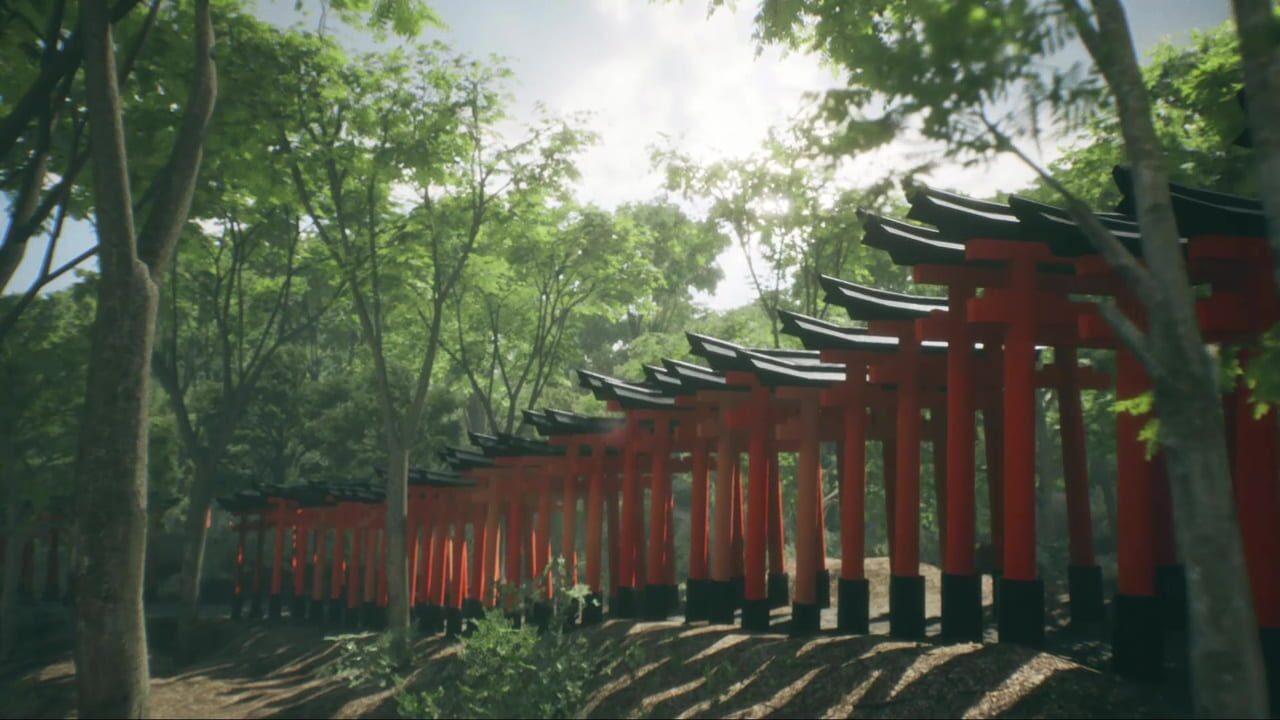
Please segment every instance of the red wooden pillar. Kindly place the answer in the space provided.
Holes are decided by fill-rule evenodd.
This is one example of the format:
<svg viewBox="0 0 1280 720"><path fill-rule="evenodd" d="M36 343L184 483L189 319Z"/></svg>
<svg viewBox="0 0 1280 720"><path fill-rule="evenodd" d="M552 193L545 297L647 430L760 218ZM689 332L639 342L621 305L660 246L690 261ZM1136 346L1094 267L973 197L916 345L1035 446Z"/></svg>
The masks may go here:
<svg viewBox="0 0 1280 720"><path fill-rule="evenodd" d="M349 511L344 503L340 503L334 512L335 517L331 558L331 564L328 624L341 624L342 599L343 583L346 572L345 561L346 530L349 516Z"/></svg>
<svg viewBox="0 0 1280 720"><path fill-rule="evenodd" d="M1152 505L1152 547L1157 599L1160 604L1161 620L1166 628L1181 629L1186 627L1187 615L1186 584L1185 571L1178 559L1174 534L1173 506L1170 486L1163 455L1158 453L1151 459Z"/></svg>
<svg viewBox="0 0 1280 720"><path fill-rule="evenodd" d="M767 442L768 476L767 525L767 542L769 561L768 592L770 607L787 607L790 602L790 582L785 562L784 550L785 542L785 521L783 511L780 474L775 443L768 437Z"/></svg>
<svg viewBox="0 0 1280 720"><path fill-rule="evenodd" d="M523 467L517 467L516 476L511 479L512 489L508 494L506 518L506 533L505 582L509 593L505 606L508 612L517 611L518 592L522 583L522 546L527 538L523 523L525 513L522 488L523 484Z"/></svg>
<svg viewBox="0 0 1280 720"><path fill-rule="evenodd" d="M292 531L291 576L291 587L293 599L291 606L291 618L296 621L301 621L305 613L307 539L308 530L300 513L305 511L295 510Z"/></svg>
<svg viewBox="0 0 1280 720"><path fill-rule="evenodd" d="M320 515L314 528L311 533L312 552L311 559L312 575L310 604L308 610L308 619L314 624L321 624L324 619L324 552L327 532L324 528L332 511L328 509L318 511Z"/></svg>
<svg viewBox="0 0 1280 720"><path fill-rule="evenodd" d="M485 607L491 607L494 603L492 582L499 577L498 570L499 549L501 545L499 527L500 509L499 470L489 474L489 488L486 494L484 521L484 529L482 538L483 546L478 540L475 550L481 557L481 576L478 582L478 598Z"/></svg>
<svg viewBox="0 0 1280 720"><path fill-rule="evenodd" d="M897 467L897 450L896 423L891 423L886 421L884 435L881 446L883 471L882 476L886 525L886 536L891 570L897 555L897 543L895 502L897 494L896 489L898 472Z"/></svg>
<svg viewBox="0 0 1280 720"><path fill-rule="evenodd" d="M242 612L243 603L244 581L247 524L247 514L243 511L236 513L237 521L237 544L233 583L233 595L231 609L231 619L240 619Z"/></svg>
<svg viewBox="0 0 1280 720"><path fill-rule="evenodd" d="M574 447L566 455L567 471L564 478L562 512L562 543L561 554L565 562L566 582L571 586L576 585L578 580L577 530L578 478L582 461L578 454L578 448Z"/></svg>
<svg viewBox="0 0 1280 720"><path fill-rule="evenodd" d="M674 608L669 607L669 592L666 587L666 569L664 561L667 533L667 497L666 486L669 481L670 430L670 420L663 414L654 414L650 456L650 492L648 554L646 564L647 572L644 603L645 615L648 619L665 619Z"/></svg>
<svg viewBox="0 0 1280 720"><path fill-rule="evenodd" d="M537 582L541 585L544 598L551 599L553 591L553 581L548 572L550 556L550 535L552 504L552 475L545 467L537 481L540 491L536 533L533 542L534 574Z"/></svg>
<svg viewBox="0 0 1280 720"><path fill-rule="evenodd" d="M859 365L851 365L848 370L843 401L840 464L841 571L838 587L837 612L837 632L866 634L869 630L869 585L864 573L865 543L866 442L867 411L865 393L865 369Z"/></svg>
<svg viewBox="0 0 1280 720"><path fill-rule="evenodd" d="M733 481L735 460L729 426L729 409L721 405L716 422L716 460L714 490L714 519L713 528L711 580L708 593L707 618L710 622L720 624L732 624L735 606L733 594L733 574L735 569L732 554L733 516L732 509L734 492Z"/></svg>
<svg viewBox="0 0 1280 720"><path fill-rule="evenodd" d="M691 455L690 544L686 605L686 621L693 622L707 619L707 583L709 579L708 556L708 492L709 472L708 468L709 442L695 434Z"/></svg>
<svg viewBox="0 0 1280 720"><path fill-rule="evenodd" d="M588 587L592 594L590 601L599 605L603 600L601 593L601 574L604 515L605 451L603 444L595 441L591 447L590 467L586 505L587 538L586 543L586 579ZM598 618L592 613L592 621ZM584 622L588 619L584 613Z"/></svg>
<svg viewBox="0 0 1280 720"><path fill-rule="evenodd" d="M347 611L346 625L353 626L359 623L359 613L358 608L361 598L361 591L360 578L361 566L364 561L364 529L359 526L363 524L363 518L357 516L358 520L351 525L351 546L349 558L347 565L346 590ZM362 507L358 515L363 515Z"/></svg>
<svg viewBox="0 0 1280 720"><path fill-rule="evenodd" d="M365 529L363 568L362 622L367 628L374 624L374 615L377 602L378 580L379 575L378 564L381 531L373 526Z"/></svg>
<svg viewBox="0 0 1280 720"><path fill-rule="evenodd" d="M250 603L250 615L255 621L262 619L262 574L264 565L266 518L267 510L260 510L256 513L257 518L254 566L252 576L252 595Z"/></svg>
<svg viewBox="0 0 1280 720"><path fill-rule="evenodd" d="M733 485L731 539L733 569L732 578L734 585L734 602L736 607L741 603L743 587L745 576L745 544L744 529L742 476L741 455L735 446L733 456Z"/></svg>
<svg viewBox="0 0 1280 720"><path fill-rule="evenodd" d="M472 512L470 522L472 531L470 543L468 547L470 554L467 576L468 585L463 608L464 619L479 618L483 613L483 595L485 587L485 558L488 539L486 529L487 502Z"/></svg>
<svg viewBox="0 0 1280 720"><path fill-rule="evenodd" d="M269 607L269 616L274 619L280 617L282 608L281 594L282 590L283 554L285 540L286 514L284 501L273 501L274 506L271 515L274 527Z"/></svg>
<svg viewBox="0 0 1280 720"><path fill-rule="evenodd" d="M1117 594L1114 605L1115 636L1113 646L1113 659L1116 671L1122 674L1155 680L1162 675L1163 639L1158 602L1155 592L1153 538L1152 465L1145 458L1145 444L1137 438L1148 418L1120 412L1117 417ZM1143 369L1129 352L1116 351L1116 394L1118 401L1133 399L1149 387Z"/></svg>
<svg viewBox="0 0 1280 720"><path fill-rule="evenodd" d="M820 629L820 609L816 595L816 581L820 552L817 540L818 515L821 498L819 451L818 399L811 391L799 395L799 441L797 469L795 593L792 608L791 635L796 636L814 635Z"/></svg>
<svg viewBox="0 0 1280 720"><path fill-rule="evenodd" d="M1260 629L1260 638L1270 684L1271 704L1273 716L1280 707L1280 578L1280 483L1277 479L1280 457L1277 447L1277 415L1273 409L1261 417L1255 417L1256 406L1250 403L1248 390L1243 388L1236 392L1235 425L1235 497L1245 560L1249 576L1253 606Z"/></svg>
<svg viewBox="0 0 1280 720"><path fill-rule="evenodd" d="M748 431L748 491L744 596L741 625L744 630L767 631L769 627L769 607L766 576L766 557L769 485L768 436L773 427L768 411L768 389L754 387L752 402L749 408L752 419Z"/></svg>
<svg viewBox="0 0 1280 720"><path fill-rule="evenodd" d="M998 592L998 583L1003 567L1002 549L1004 540L1003 463L1003 410L1000 400L996 397L986 404L983 410L986 467L987 471L991 572L994 585Z"/></svg>
<svg viewBox="0 0 1280 720"><path fill-rule="evenodd" d="M895 421L896 478L894 491L893 526L894 545L891 563L890 594L890 634L896 637L918 638L924 635L924 581L919 572L919 537L921 430L921 381L919 375L919 336L916 323L912 322L900 336L897 357L897 401Z"/></svg>
<svg viewBox="0 0 1280 720"><path fill-rule="evenodd" d="M619 588L622 581L622 571L620 566L622 556L621 541L621 523L619 511L619 499L618 479L610 478L607 483L605 496L607 505L605 515L607 526L609 558L609 613L622 617L626 617L621 612L619 606Z"/></svg>
<svg viewBox="0 0 1280 720"><path fill-rule="evenodd" d="M388 603L388 553L389 549L388 530L384 527L378 533L379 542L376 563L377 584L375 601L379 608L385 608Z"/></svg>
<svg viewBox="0 0 1280 720"><path fill-rule="evenodd" d="M941 594L942 602L942 636L950 640L980 642L982 637L982 583L975 564L975 381L973 340L968 322L966 305L974 293L971 285L957 283L949 286L945 456L946 524Z"/></svg>
<svg viewBox="0 0 1280 720"><path fill-rule="evenodd" d="M419 626L423 632L431 632L428 618L430 599L429 588L433 547L432 546L432 528L434 523L430 516L429 504L420 512L418 530L415 534L414 573L409 580L414 588L414 613ZM431 499L426 499L425 503L430 503ZM430 493L426 493L427 498L430 498Z"/></svg>
<svg viewBox="0 0 1280 720"><path fill-rule="evenodd" d="M1060 430L1068 521L1069 549L1069 563L1068 574L1071 618L1073 623L1104 620L1102 572L1095 559L1089 492L1084 424L1079 389L1076 379L1077 357L1075 348L1060 346L1054 348L1054 363L1057 370L1057 394L1059 410Z"/></svg>
<svg viewBox="0 0 1280 720"><path fill-rule="evenodd" d="M636 520L635 505L639 479L637 442L636 421L630 414L626 420L623 449L623 467L620 502L621 506L617 593L618 606L617 613L619 617L631 618L636 616L639 600L636 594L637 578L636 555L635 551L638 544L638 524Z"/></svg>
<svg viewBox="0 0 1280 720"><path fill-rule="evenodd" d="M450 547L451 553L447 592L445 616L445 630L447 635L455 636L461 633L463 620L462 611L463 603L467 593L467 563L466 522L463 516L464 508L455 508L456 515L451 525L451 536Z"/></svg>

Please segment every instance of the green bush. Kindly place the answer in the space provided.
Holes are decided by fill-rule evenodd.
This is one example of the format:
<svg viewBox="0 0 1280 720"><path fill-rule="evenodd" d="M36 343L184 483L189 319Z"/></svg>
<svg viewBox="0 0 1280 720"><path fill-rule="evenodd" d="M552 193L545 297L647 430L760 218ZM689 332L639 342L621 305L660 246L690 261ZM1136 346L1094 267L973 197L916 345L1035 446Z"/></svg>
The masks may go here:
<svg viewBox="0 0 1280 720"><path fill-rule="evenodd" d="M414 692L404 692L397 699L400 714L405 717L550 718L573 716L580 709L599 670L591 658L587 641L581 634L566 632L568 616L575 604L582 602L588 592L584 586L566 587L563 563L558 563L555 569L557 591L553 600L553 615L546 632L540 634L537 629L528 625L518 626L508 619L501 609L491 611L473 623L471 634L462 641L457 662L443 665L440 673L432 673L430 688Z"/></svg>
<svg viewBox="0 0 1280 720"><path fill-rule="evenodd" d="M393 637L391 633L370 633L341 634L327 638L335 642L337 649L335 658L321 669L322 674L345 680L351 688L361 687L384 689L400 685L407 674L410 665L407 659L397 659L393 646Z"/></svg>

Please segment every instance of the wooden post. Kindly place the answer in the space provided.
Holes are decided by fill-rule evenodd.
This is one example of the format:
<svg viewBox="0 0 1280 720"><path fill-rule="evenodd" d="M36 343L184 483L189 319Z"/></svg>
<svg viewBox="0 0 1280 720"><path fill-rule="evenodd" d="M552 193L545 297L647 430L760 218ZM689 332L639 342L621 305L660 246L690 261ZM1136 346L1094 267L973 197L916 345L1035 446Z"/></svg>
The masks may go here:
<svg viewBox="0 0 1280 720"><path fill-rule="evenodd" d="M837 615L838 632L866 634L869 630L869 587L864 570L865 548L866 438L865 370L860 366L850 366L846 383L848 395L843 406L840 474L841 572L838 588Z"/></svg>
<svg viewBox="0 0 1280 720"><path fill-rule="evenodd" d="M897 388L895 464L896 472L894 495L894 547L891 562L890 595L890 634L896 637L918 638L924 635L924 584L919 572L919 533L921 430L921 393L919 373L919 336L916 323L912 322L908 331L899 336Z"/></svg>
<svg viewBox="0 0 1280 720"><path fill-rule="evenodd" d="M769 627L769 606L766 577L766 556L769 488L768 434L773 428L767 409L768 390L756 387L751 408L752 421L748 431L748 516L747 520L744 598L741 625L744 630L767 631Z"/></svg>
<svg viewBox="0 0 1280 720"><path fill-rule="evenodd" d="M797 460L796 547L795 599L793 603L791 633L795 637L815 634L820 628L820 617L815 588L819 551L816 532L821 490L819 468L818 406L816 397L808 393L800 397L799 447Z"/></svg>
<svg viewBox="0 0 1280 720"><path fill-rule="evenodd" d="M717 421L715 482L714 487L714 514L711 575L712 579L708 596L708 620L713 623L732 624L734 608L732 593L732 576L734 569L732 557L732 518L734 456L729 427L729 410L721 405Z"/></svg>
<svg viewBox="0 0 1280 720"><path fill-rule="evenodd" d="M666 498L665 485L669 478L668 466L669 460L670 422L663 414L655 414L653 421L653 431L650 456L650 492L648 554L646 563L647 571L644 605L646 617L650 619L664 619L669 615L668 599L665 587L665 573L664 558L666 542Z"/></svg>

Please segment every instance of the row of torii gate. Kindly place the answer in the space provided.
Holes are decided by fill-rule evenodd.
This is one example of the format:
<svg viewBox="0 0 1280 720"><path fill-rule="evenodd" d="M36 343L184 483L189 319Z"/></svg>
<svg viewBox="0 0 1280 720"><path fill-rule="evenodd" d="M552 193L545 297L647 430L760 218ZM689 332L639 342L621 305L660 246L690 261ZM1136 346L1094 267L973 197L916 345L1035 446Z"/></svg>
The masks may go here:
<svg viewBox="0 0 1280 720"><path fill-rule="evenodd" d="M1144 393L1149 384L1137 359L1120 347L1085 296L1109 296L1139 325L1143 311L1062 209L1017 197L998 205L925 188L913 194L908 222L864 214L865 242L911 268L914 282L946 290L930 296L894 293L824 276L826 302L844 309L857 327L781 311L782 328L807 350L752 349L690 332L691 353L706 365L665 358L634 382L579 370L579 381L615 414L595 418L558 410L526 411L525 419L545 440L471 434L474 449L447 449L441 457L451 470L411 473L409 558L413 599L423 630L457 632L466 618L500 602L496 588L542 578L554 555L565 557L569 583L585 582L592 594L580 613L584 625L604 617L663 619L679 612L672 475L687 472L691 479L689 549L684 610L686 619L769 630L772 608L790 604L789 633L799 636L817 633L831 596L826 561L820 443L835 443L839 460L840 564L836 590L836 632L869 632L869 587L864 571L867 441L878 441L883 454L890 561L890 634L911 639L925 636L925 584L920 572L921 446L933 446L942 547L941 636L948 641L981 641L984 629L980 571L975 559L977 419L982 421L1000 642L1038 644L1045 634L1045 590L1036 565L1035 392L1049 387L1059 401L1069 540L1069 602L1073 624L1105 618L1103 574L1095 558L1080 391L1113 385L1120 401ZM293 615L376 623L386 599L382 500L376 488L304 486L259 489L223 501L240 519L235 612L245 596L262 603L264 532L273 532L268 598L271 613L280 614L286 554L291 568ZM1158 457L1148 460L1138 435L1147 418L1122 413L1117 422L1116 588L1111 607L1114 667L1125 674L1152 679L1162 674L1164 622L1179 618L1184 587L1174 539L1169 486ZM1253 200L1175 185L1171 189L1191 278L1206 289L1196 305L1205 340L1251 347L1280 317L1259 203ZM1273 689L1280 666L1280 483L1275 412L1257 416L1242 386L1224 397L1240 528ZM1114 176L1126 199L1118 211L1097 216L1131 250L1140 255L1130 178L1119 168ZM778 453L796 453L794 518L784 518ZM1079 349L1115 349L1115 379L1078 362ZM257 560L247 577L245 532L257 528ZM785 531L793 533L794 567L785 566ZM555 518L561 547L550 547Z"/></svg>

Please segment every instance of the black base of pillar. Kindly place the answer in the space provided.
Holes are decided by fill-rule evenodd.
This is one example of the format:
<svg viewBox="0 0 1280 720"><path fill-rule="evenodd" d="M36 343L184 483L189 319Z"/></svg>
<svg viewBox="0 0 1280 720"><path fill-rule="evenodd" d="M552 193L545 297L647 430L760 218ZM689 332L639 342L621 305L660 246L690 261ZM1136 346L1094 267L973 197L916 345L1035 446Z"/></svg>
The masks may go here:
<svg viewBox="0 0 1280 720"><path fill-rule="evenodd" d="M337 627L343 625L343 618L344 602L339 598L330 598L327 602L325 621L326 625Z"/></svg>
<svg viewBox="0 0 1280 720"><path fill-rule="evenodd" d="M675 614L680 608L680 585L659 584L661 585L645 585L644 591L645 619L652 620L665 620Z"/></svg>
<svg viewBox="0 0 1280 720"><path fill-rule="evenodd" d="M543 600L534 603L532 611L531 624L538 632L543 633L549 629L551 620L553 614L550 602Z"/></svg>
<svg viewBox="0 0 1280 720"><path fill-rule="evenodd" d="M1185 567L1180 564L1155 567L1155 583L1156 593L1160 606L1160 612L1163 628L1173 630L1181 630L1187 628L1188 614Z"/></svg>
<svg viewBox="0 0 1280 720"><path fill-rule="evenodd" d="M421 604L416 607L415 614L415 622L420 634L425 635L430 635L434 633L432 625L432 606L428 604Z"/></svg>
<svg viewBox="0 0 1280 720"><path fill-rule="evenodd" d="M740 609L745 598L745 576L735 576L730 579L732 589L730 598L732 603L732 606L735 610Z"/></svg>
<svg viewBox="0 0 1280 720"><path fill-rule="evenodd" d="M282 612L282 597L277 594L270 595L268 606L269 619L274 620L280 619Z"/></svg>
<svg viewBox="0 0 1280 720"><path fill-rule="evenodd" d="M792 603L792 616L789 633L790 637L806 637L816 635L820 630L820 616L821 610L817 604L797 603Z"/></svg>
<svg viewBox="0 0 1280 720"><path fill-rule="evenodd" d="M243 596L233 596L230 607L230 616L232 620L238 620L242 619L244 601Z"/></svg>
<svg viewBox="0 0 1280 720"><path fill-rule="evenodd" d="M1000 643L1013 643L1034 646L1042 645L1044 637L1044 585L1042 580L1015 580L1001 577L1000 584L1001 601L997 615L998 619L998 638Z"/></svg>
<svg viewBox="0 0 1280 720"><path fill-rule="evenodd" d="M617 593L609 596L606 606L606 609L608 617L615 618L619 617L616 613L616 609L619 601Z"/></svg>
<svg viewBox="0 0 1280 720"><path fill-rule="evenodd" d="M982 599L982 576L977 574L967 575L944 574L941 579L942 637L950 642L981 642L983 635Z"/></svg>
<svg viewBox="0 0 1280 720"><path fill-rule="evenodd" d="M790 579L788 573L771 573L768 574L767 582L768 600L770 608L785 607L790 604L790 595L789 591Z"/></svg>
<svg viewBox="0 0 1280 720"><path fill-rule="evenodd" d="M1270 702L1270 716L1274 718L1280 718L1280 628L1260 628L1260 641Z"/></svg>
<svg viewBox="0 0 1280 720"><path fill-rule="evenodd" d="M618 587L618 609L617 616L621 618L633 619L638 617L638 613L642 604L640 598L638 589L630 587Z"/></svg>
<svg viewBox="0 0 1280 720"><path fill-rule="evenodd" d="M598 624L603 621L603 601L602 596L598 593L592 592L586 597L582 612L582 625L585 626Z"/></svg>
<svg viewBox="0 0 1280 720"><path fill-rule="evenodd" d="M355 629L359 628L361 617L361 606L345 605L343 615L343 625L348 628Z"/></svg>
<svg viewBox="0 0 1280 720"><path fill-rule="evenodd" d="M767 632L770 628L770 610L767 598L753 600L747 598L743 603L741 617L741 630L752 632Z"/></svg>
<svg viewBox="0 0 1280 720"><path fill-rule="evenodd" d="M890 576L890 635L897 638L914 639L924 638L925 633L925 585L923 576L895 576Z"/></svg>
<svg viewBox="0 0 1280 720"><path fill-rule="evenodd" d="M817 603L820 609L826 609L830 607L831 603L831 576L829 570L824 569L817 572L816 576L815 589Z"/></svg>
<svg viewBox="0 0 1280 720"><path fill-rule="evenodd" d="M446 628L446 608L442 606L433 604L428 604L427 609L427 633L433 635L445 632Z"/></svg>
<svg viewBox="0 0 1280 720"><path fill-rule="evenodd" d="M360 623L363 628L371 630L377 628L377 605L372 601L364 601L360 607Z"/></svg>
<svg viewBox="0 0 1280 720"><path fill-rule="evenodd" d="M307 617L308 622L313 625L321 626L326 623L326 602L322 599L311 599L308 606Z"/></svg>
<svg viewBox="0 0 1280 720"><path fill-rule="evenodd" d="M707 580L690 578L686 582L685 621L689 623L707 620Z"/></svg>
<svg viewBox="0 0 1280 720"><path fill-rule="evenodd" d="M463 600L462 608L462 612L464 620L477 620L483 617L485 613L484 605L480 600L472 598L468 598Z"/></svg>
<svg viewBox="0 0 1280 720"><path fill-rule="evenodd" d="M1068 573L1070 618L1073 625L1097 622L1105 619L1103 580L1101 567L1097 565L1088 566L1069 566Z"/></svg>
<svg viewBox="0 0 1280 720"><path fill-rule="evenodd" d="M263 608L261 595L257 594L253 594L250 598L249 607L247 618L252 622L256 622L262 619Z"/></svg>
<svg viewBox="0 0 1280 720"><path fill-rule="evenodd" d="M389 607L386 605L379 605L375 608L374 615L374 628L378 630L384 630L388 627L389 617Z"/></svg>
<svg viewBox="0 0 1280 720"><path fill-rule="evenodd" d="M307 602L306 597L292 597L290 607L290 619L296 623L301 623L305 621Z"/></svg>
<svg viewBox="0 0 1280 720"><path fill-rule="evenodd" d="M712 580L707 582L707 620L712 624L719 624L732 625L734 621L734 613L736 606L733 582Z"/></svg>
<svg viewBox="0 0 1280 720"><path fill-rule="evenodd" d="M847 580L842 578L838 580L837 617L837 632L843 634L867 634L869 630L869 581L865 579L859 579Z"/></svg>
<svg viewBox="0 0 1280 720"><path fill-rule="evenodd" d="M565 614L563 627L566 631L574 629L578 625L581 608L581 602L577 600L570 600L565 610Z"/></svg>
<svg viewBox="0 0 1280 720"><path fill-rule="evenodd" d="M444 610L445 632L447 637L454 638L462 634L463 630L463 615L461 609L449 607Z"/></svg>
<svg viewBox="0 0 1280 720"><path fill-rule="evenodd" d="M643 587L644 603L644 619L654 621L665 620L668 615L669 592L667 584L650 584Z"/></svg>
<svg viewBox="0 0 1280 720"><path fill-rule="evenodd" d="M1164 640L1159 601L1155 596L1137 596L1117 594L1113 604L1113 668L1117 674L1144 681L1158 682L1163 679Z"/></svg>

